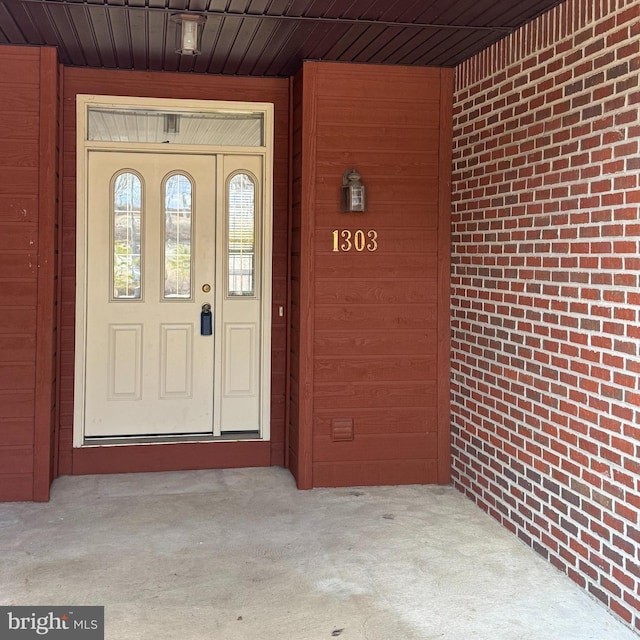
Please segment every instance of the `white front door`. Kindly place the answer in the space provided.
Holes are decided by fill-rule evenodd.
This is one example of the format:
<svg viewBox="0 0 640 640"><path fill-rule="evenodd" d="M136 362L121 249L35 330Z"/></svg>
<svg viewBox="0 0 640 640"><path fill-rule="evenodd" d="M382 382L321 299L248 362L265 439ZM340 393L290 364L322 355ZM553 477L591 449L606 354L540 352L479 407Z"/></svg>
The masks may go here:
<svg viewBox="0 0 640 640"><path fill-rule="evenodd" d="M258 156L89 151L87 173L86 264L84 439L182 435L186 434L219 436L229 432L260 432L262 311L261 303L260 206L262 158Z"/></svg>

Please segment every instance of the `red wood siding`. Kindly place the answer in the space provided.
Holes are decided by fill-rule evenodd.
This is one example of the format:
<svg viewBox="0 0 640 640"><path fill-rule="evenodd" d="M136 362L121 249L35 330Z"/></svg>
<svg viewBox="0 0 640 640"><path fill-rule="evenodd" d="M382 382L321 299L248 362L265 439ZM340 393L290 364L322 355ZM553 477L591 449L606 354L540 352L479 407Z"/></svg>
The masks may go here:
<svg viewBox="0 0 640 640"><path fill-rule="evenodd" d="M448 281L449 277L449 210L452 73L446 70L380 67L325 63L306 63L296 80L294 115L294 248L292 371L291 462L300 487L368 484L432 483L449 481L449 399L448 395L449 347ZM339 195L343 171L357 167L368 190L368 211L363 214L341 214ZM377 251L334 251L333 232L339 230L377 232ZM353 440L339 441L333 434L334 421L352 420Z"/></svg>
<svg viewBox="0 0 640 640"><path fill-rule="evenodd" d="M301 203L302 189L302 150L303 138L302 121L303 75L301 71L293 78L291 96L291 138L292 168L291 181L292 185L291 210L291 261L290 276L291 284L290 319L290 375L288 439L288 465L299 486L310 489L301 479L299 473L300 444L299 440L300 426L300 399L299 388L301 312L300 307L302 268L301 267L301 239L302 209Z"/></svg>
<svg viewBox="0 0 640 640"><path fill-rule="evenodd" d="M57 66L54 49L1 46L0 51L0 110L4 125L0 134L0 315L0 476L0 500L48 500L51 472L51 448L55 411L55 359L56 325L55 321L57 148L56 143L57 99Z"/></svg>
<svg viewBox="0 0 640 640"><path fill-rule="evenodd" d="M286 79L243 78L164 73L119 71L64 68L64 145L62 251L61 368L61 397L59 469L62 474L221 467L226 466L279 465L284 464L285 377L287 318L279 316L278 308L287 306L287 271L288 209L289 85ZM230 456L218 455L222 443L160 446L151 454L145 446L103 448L92 451L72 448L74 360L76 180L76 120L75 103L77 93L147 97L272 102L275 107L273 279L271 414L271 443L238 443Z"/></svg>

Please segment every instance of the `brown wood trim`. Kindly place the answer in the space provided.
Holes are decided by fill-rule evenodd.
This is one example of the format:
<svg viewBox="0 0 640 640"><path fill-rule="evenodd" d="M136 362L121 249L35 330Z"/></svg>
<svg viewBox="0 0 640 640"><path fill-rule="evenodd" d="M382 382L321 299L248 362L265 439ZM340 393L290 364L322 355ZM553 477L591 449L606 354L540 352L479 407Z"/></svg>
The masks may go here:
<svg viewBox="0 0 640 640"><path fill-rule="evenodd" d="M56 172L57 162L56 143L57 133L58 81L57 52L52 48L41 48L40 53L39 173L38 180L39 197L38 208L38 261L36 331L36 380L35 385L33 487L34 501L48 501L51 472L51 453L54 399L53 389L55 372L54 363L55 280L56 259L55 252L56 234L55 230L57 206L56 198L57 182Z"/></svg>
<svg viewBox="0 0 640 640"><path fill-rule="evenodd" d="M438 402L438 484L449 484L451 480L450 406L450 253L451 231L451 183L452 161L452 121L454 70L442 68L440 88L440 121L439 168L439 208L438 231L438 386L437 394Z"/></svg>
<svg viewBox="0 0 640 640"><path fill-rule="evenodd" d="M33 478L31 473L25 474L9 474L3 473L0 485L0 502L31 501L33 492Z"/></svg>
<svg viewBox="0 0 640 640"><path fill-rule="evenodd" d="M318 78L318 64L310 62L303 65L304 88L302 102L302 185L300 233L301 238L300 295L300 351L299 355L300 369L299 400L298 469L297 484L299 489L309 489L313 487L313 427L314 373L314 334L315 232L315 214L316 196L315 192L316 170L316 98Z"/></svg>
<svg viewBox="0 0 640 640"><path fill-rule="evenodd" d="M291 339L292 325L291 321L292 307L292 258L293 236L293 174L294 136L294 75L289 80L289 123L288 194L287 223L287 276L286 299L286 333L285 346L286 350L285 359L285 403L284 468L290 469L290 430L291 408Z"/></svg>
<svg viewBox="0 0 640 640"><path fill-rule="evenodd" d="M73 475L102 474L211 469L253 467L270 467L270 442L252 442L177 443L165 444L78 448L73 450Z"/></svg>
<svg viewBox="0 0 640 640"><path fill-rule="evenodd" d="M58 198L56 234L57 238L56 248L57 252L56 315L57 337L56 346L56 387L53 443L53 454L51 474L51 481L59 476L60 427L61 405L61 388L62 360L60 356L62 348L62 334L61 330L62 322L62 258L63 254L62 245L61 223L63 212L63 201L62 197L64 180L63 166L64 150L64 116L63 99L64 65L58 64L58 139Z"/></svg>

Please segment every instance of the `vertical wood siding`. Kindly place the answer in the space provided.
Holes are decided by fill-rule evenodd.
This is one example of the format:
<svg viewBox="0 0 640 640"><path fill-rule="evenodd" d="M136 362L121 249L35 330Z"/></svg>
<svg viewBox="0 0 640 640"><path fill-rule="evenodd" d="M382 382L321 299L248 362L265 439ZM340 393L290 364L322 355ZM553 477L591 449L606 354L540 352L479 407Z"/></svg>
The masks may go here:
<svg viewBox="0 0 640 640"><path fill-rule="evenodd" d="M295 291L296 339L291 372L298 391L292 413L292 457L308 455L311 465L298 458L297 477L299 487L446 482L449 476L448 437L448 389L443 394L439 378L448 379L448 217L449 153L441 150L450 149L452 76L449 71L306 62L302 75L302 97L296 100L294 128L301 116L301 134L295 130L297 197L295 238L300 238L294 278L299 278ZM363 214L340 213L340 187L344 170L357 167L368 190L369 210ZM334 250L334 230L377 232L377 251ZM353 420L353 441L335 441L332 432L334 420Z"/></svg>
<svg viewBox="0 0 640 640"><path fill-rule="evenodd" d="M301 70L293 79L292 88L292 120L291 124L292 152L293 156L291 164L292 170L291 181L292 185L291 212L291 255L290 348L290 375L288 441L288 465L300 488L309 488L299 475L300 444L299 440L300 426L300 395L299 391L300 381L300 320L301 316L300 309L302 270L301 258L302 190L302 161L303 129L302 125L303 113L303 75Z"/></svg>
<svg viewBox="0 0 640 640"><path fill-rule="evenodd" d="M278 308L287 306L288 173L289 87L287 79L262 79L145 72L114 71L66 68L64 72L64 143L62 249L61 373L61 397L59 469L61 474L147 470L162 470L229 466L276 465L284 463L285 377L287 318L279 316ZM77 93L166 98L272 102L275 106L273 277L271 416L271 442L261 443L220 443L120 447L89 450L72 449L74 358L76 203L76 97Z"/></svg>
<svg viewBox="0 0 640 640"><path fill-rule="evenodd" d="M0 134L0 284L0 457L0 500L46 500L48 496L51 464L51 440L55 411L55 287L56 161L57 67L55 50L1 46L0 51L0 110L4 125Z"/></svg>

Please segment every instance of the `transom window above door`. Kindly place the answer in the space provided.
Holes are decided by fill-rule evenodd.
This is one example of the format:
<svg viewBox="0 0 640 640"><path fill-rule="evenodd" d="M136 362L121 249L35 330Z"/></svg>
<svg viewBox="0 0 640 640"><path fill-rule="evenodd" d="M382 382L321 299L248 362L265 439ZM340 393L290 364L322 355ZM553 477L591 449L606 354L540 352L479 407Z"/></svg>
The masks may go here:
<svg viewBox="0 0 640 640"><path fill-rule="evenodd" d="M120 142L176 144L206 146L260 147L264 145L265 138L264 125L264 112L221 111L211 112L163 110L156 109L90 106L88 110L87 127L87 140L95 142Z"/></svg>

